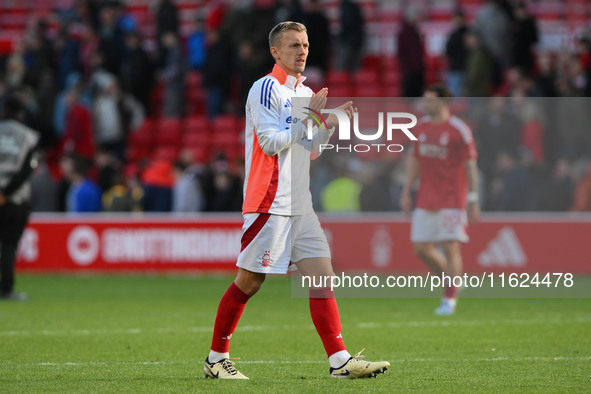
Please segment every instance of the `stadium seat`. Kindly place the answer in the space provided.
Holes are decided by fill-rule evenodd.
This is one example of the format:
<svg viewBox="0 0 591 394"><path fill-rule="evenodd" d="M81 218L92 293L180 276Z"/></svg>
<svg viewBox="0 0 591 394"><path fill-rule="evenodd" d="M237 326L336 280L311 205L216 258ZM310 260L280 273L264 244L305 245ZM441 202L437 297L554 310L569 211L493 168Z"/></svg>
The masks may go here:
<svg viewBox="0 0 591 394"><path fill-rule="evenodd" d="M126 148L126 157L128 162L132 163L136 163L144 159L148 159L152 150L150 146L131 145Z"/></svg>
<svg viewBox="0 0 591 394"><path fill-rule="evenodd" d="M158 121L156 137L156 143L160 145L171 146L179 146L181 142L181 138L183 133L183 126L182 122L178 119L170 118L163 118Z"/></svg>
<svg viewBox="0 0 591 394"><path fill-rule="evenodd" d="M240 119L232 115L220 115L212 121L211 146L215 149L232 149L236 148L242 138L241 121Z"/></svg>
<svg viewBox="0 0 591 394"><path fill-rule="evenodd" d="M213 120L211 124L212 130L215 134L221 133L230 132L235 135L238 129L238 120L236 116L230 115L220 115Z"/></svg>
<svg viewBox="0 0 591 394"><path fill-rule="evenodd" d="M161 146L156 148L152 154L152 160L166 160L170 162L173 162L177 160L179 155L179 150L177 147L167 146Z"/></svg>
<svg viewBox="0 0 591 394"><path fill-rule="evenodd" d="M166 132L182 133L183 125L182 120L175 118L160 118L157 123L157 129L159 133Z"/></svg>
<svg viewBox="0 0 591 394"><path fill-rule="evenodd" d="M244 117L239 117L238 120L238 129L240 134L243 134L245 130L246 122L246 118Z"/></svg>
<svg viewBox="0 0 591 394"><path fill-rule="evenodd" d="M146 25L150 25L155 23L154 14L147 8L134 12L132 12L133 16L136 18L138 25L142 26Z"/></svg>
<svg viewBox="0 0 591 394"><path fill-rule="evenodd" d="M562 19L565 10L563 2L557 1L545 1L536 3L532 8L534 15L540 20L558 20Z"/></svg>
<svg viewBox="0 0 591 394"><path fill-rule="evenodd" d="M443 59L440 57L433 56L429 56L427 57L426 58L426 62L427 70L430 71L438 71L442 68L443 64Z"/></svg>
<svg viewBox="0 0 591 394"><path fill-rule="evenodd" d="M383 10L380 14L379 18L380 20L383 24L394 25L399 24L402 18L402 13L401 9L390 9L388 10Z"/></svg>
<svg viewBox="0 0 591 394"><path fill-rule="evenodd" d="M128 146L150 146L154 144L154 126L153 122L148 118L138 129L130 133L128 137Z"/></svg>
<svg viewBox="0 0 591 394"><path fill-rule="evenodd" d="M383 88L379 83L362 84L358 83L356 86L356 96L361 97L383 97Z"/></svg>
<svg viewBox="0 0 591 394"><path fill-rule="evenodd" d="M183 148L190 151L195 161L195 162L202 163L206 163L210 157L211 153L211 152L210 148L206 148L199 146L190 146Z"/></svg>
<svg viewBox="0 0 591 394"><path fill-rule="evenodd" d="M206 148L210 146L211 140L211 135L207 133L192 133L182 136L182 148L189 147L202 147Z"/></svg>
<svg viewBox="0 0 591 394"><path fill-rule="evenodd" d="M376 69L361 69L354 77L354 79L357 85L370 85L377 84L378 82L378 73Z"/></svg>
<svg viewBox="0 0 591 394"><path fill-rule="evenodd" d="M401 82L401 75L399 72L395 71L388 71L383 74L383 84L386 86L396 86L400 84Z"/></svg>
<svg viewBox="0 0 591 394"><path fill-rule="evenodd" d="M429 20L431 21L442 22L446 22L450 21L453 17L453 9L439 9L435 10L431 10L429 13Z"/></svg>
<svg viewBox="0 0 591 394"><path fill-rule="evenodd" d="M349 73L342 71L328 71L326 77L326 82L328 87L332 89L333 88L342 85L351 83L351 77Z"/></svg>
<svg viewBox="0 0 591 394"><path fill-rule="evenodd" d="M584 26L588 21L587 16L587 4L582 0L567 0L565 7L566 14L565 17L569 26L576 25L580 25Z"/></svg>
<svg viewBox="0 0 591 394"><path fill-rule="evenodd" d="M355 94L355 90L353 85L352 85L350 81L349 83L340 85L331 86L329 87L330 91L330 97L353 97Z"/></svg>
<svg viewBox="0 0 591 394"><path fill-rule="evenodd" d="M380 56L370 55L366 55L363 61L362 69L359 71L362 72L365 70L370 70L374 71L379 70L381 62L381 58Z"/></svg>
<svg viewBox="0 0 591 394"><path fill-rule="evenodd" d="M233 131L225 131L219 130L218 132L214 132L212 136L211 143L213 148L226 147L236 147L239 143L239 136Z"/></svg>
<svg viewBox="0 0 591 394"><path fill-rule="evenodd" d="M27 22L30 16L26 10L19 9L15 10L14 9L9 12L4 11L0 17L0 24L3 30L10 30L25 31Z"/></svg>
<svg viewBox="0 0 591 394"><path fill-rule="evenodd" d="M184 130L185 134L210 134L210 126L208 121L205 116L192 116L187 118L186 119L184 125Z"/></svg>
<svg viewBox="0 0 591 394"><path fill-rule="evenodd" d="M394 57L384 57L382 60L382 65L381 63L382 71L383 73L390 72L399 72L399 64L398 60Z"/></svg>
<svg viewBox="0 0 591 394"><path fill-rule="evenodd" d="M150 146L154 145L154 138L152 134L151 133L139 132L134 132L129 135L128 140L128 145L131 146Z"/></svg>
<svg viewBox="0 0 591 394"><path fill-rule="evenodd" d="M425 77L425 81L427 85L429 85L442 82L442 79L440 73L432 71L428 71Z"/></svg>

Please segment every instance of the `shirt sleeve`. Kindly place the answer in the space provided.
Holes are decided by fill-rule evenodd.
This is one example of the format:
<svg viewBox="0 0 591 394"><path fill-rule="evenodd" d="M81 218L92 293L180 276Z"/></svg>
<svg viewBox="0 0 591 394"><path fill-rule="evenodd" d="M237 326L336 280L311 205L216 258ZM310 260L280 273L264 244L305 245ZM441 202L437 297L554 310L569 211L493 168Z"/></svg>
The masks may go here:
<svg viewBox="0 0 591 394"><path fill-rule="evenodd" d="M458 131L460 137L458 140L458 151L460 160L464 162L468 160L477 158L477 152L475 144L473 137L472 131L468 125L463 122L458 122L455 126Z"/></svg>
<svg viewBox="0 0 591 394"><path fill-rule="evenodd" d="M460 157L462 162L472 159L476 159L477 157L477 153L474 141L471 137L469 141L467 141L463 139L459 140L461 141L459 145L459 151Z"/></svg>
<svg viewBox="0 0 591 394"><path fill-rule="evenodd" d="M319 157L322 153L321 146L327 144L335 131L335 126L327 130L324 127L320 128L316 125L313 129L313 137L311 141L305 140L306 144L311 152L311 159L313 160Z"/></svg>
<svg viewBox="0 0 591 394"><path fill-rule="evenodd" d="M419 148L420 140L415 140L417 141L409 141L408 148L410 149L410 153L412 157L419 158ZM418 137L420 133L424 120L425 119L421 118L418 124L414 130L413 129L413 134Z"/></svg>
<svg viewBox="0 0 591 394"><path fill-rule="evenodd" d="M264 79L259 89L253 89L250 97L252 108L252 113L256 136L263 152L269 156L273 156L297 142L306 136L306 127L300 122L283 131L281 128L281 111L282 107L280 93L278 87L278 82L272 77Z"/></svg>

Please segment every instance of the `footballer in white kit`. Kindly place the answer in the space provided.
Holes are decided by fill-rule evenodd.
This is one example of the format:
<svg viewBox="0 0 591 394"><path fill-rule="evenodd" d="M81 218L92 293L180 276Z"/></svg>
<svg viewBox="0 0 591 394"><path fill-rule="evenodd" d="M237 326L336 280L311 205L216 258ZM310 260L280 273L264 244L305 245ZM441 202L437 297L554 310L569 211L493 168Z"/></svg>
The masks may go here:
<svg viewBox="0 0 591 394"><path fill-rule="evenodd" d="M319 144L326 144L334 131L315 127L312 140L308 140L306 124L292 116L292 97L312 97L314 92L303 84L305 77L296 78L287 74L280 66L276 65L271 73L253 84L246 105L246 141L244 199L243 209L244 221L242 244L237 266L254 272L283 274L287 272L291 261L299 261L305 258L322 257L331 258L327 241L313 208L309 185L310 160L320 156Z"/></svg>
<svg viewBox="0 0 591 394"><path fill-rule="evenodd" d="M249 93L246 106L246 137L244 200L243 207L244 223L240 254L237 262L238 274L220 301L216 317L210 351L204 365L205 377L221 379L249 379L236 369L229 357L230 340L247 302L260 288L267 273L287 273L291 266L296 266L306 276L333 276L329 247L317 217L313 210L309 184L310 160L320 155L320 144L327 143L338 123L336 116L329 116L323 126L314 128L310 140L307 134L307 120L293 114L291 100L297 97L310 98L308 108L312 111L320 111L326 104L328 89L324 88L315 94L303 84L305 78L300 74L304 71L309 45L305 26L296 22L281 22L269 33L269 46L276 63L271 73L255 82ZM360 352L352 357L344 345L339 314L333 290L327 288L311 288L309 301L312 320L325 348L330 366L329 373L332 378L349 378L372 377L384 372L391 365L387 362L370 362L361 360ZM350 101L338 108L351 118L355 110Z"/></svg>

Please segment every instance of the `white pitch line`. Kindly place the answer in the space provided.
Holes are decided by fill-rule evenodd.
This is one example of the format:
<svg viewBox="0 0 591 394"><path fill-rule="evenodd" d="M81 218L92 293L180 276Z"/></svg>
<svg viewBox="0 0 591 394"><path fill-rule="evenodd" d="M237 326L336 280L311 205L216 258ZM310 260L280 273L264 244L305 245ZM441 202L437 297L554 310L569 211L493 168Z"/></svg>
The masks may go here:
<svg viewBox="0 0 591 394"><path fill-rule="evenodd" d="M129 329L91 329L93 330L85 329L61 330L52 330L30 331L25 330L21 331L0 331L0 336L8 336L31 335L42 335L46 336L65 335L86 335L109 334L139 334L143 332L143 329L134 328Z"/></svg>
<svg viewBox="0 0 591 394"><path fill-rule="evenodd" d="M425 358L403 359L390 359L389 362L394 363L418 363L481 362L510 362L553 361L591 361L591 356L579 356L575 357L563 356L532 356L530 357L504 357L482 358ZM160 361L132 362L64 362L60 363L52 362L28 363L20 363L12 362L0 363L0 366L46 366L50 367L57 366L109 366L132 365L197 365L200 363L193 360L188 361L174 361L170 362ZM246 360L242 361L238 360L238 364L324 364L328 361L312 360Z"/></svg>
<svg viewBox="0 0 591 394"><path fill-rule="evenodd" d="M503 324L512 325L568 324L587 324L591 323L591 317L578 317L580 318L568 319L553 318L551 319L525 319L503 320L475 320L459 321L453 320L390 322L386 323L380 322L364 322L356 324L356 328L374 329L379 328L434 327L442 327L457 326L461 327L495 325ZM38 335L48 336L63 335L74 335L127 334L158 333L186 332L195 333L207 333L212 332L213 326L204 326L202 327L189 327L180 329L168 328L160 328L147 330L138 328L120 329L83 329L61 330L48 330L32 331L24 330L0 331L0 336L15 336ZM237 332L262 331L276 330L280 329L285 330L291 330L314 329L312 324L304 325L264 325L256 326L252 325L242 326L238 326Z"/></svg>
<svg viewBox="0 0 591 394"><path fill-rule="evenodd" d="M358 328L382 328L386 327L391 328L418 327L436 327L459 326L470 326L493 325L503 324L516 325L527 325L550 324L573 323L591 323L591 317L579 318L565 320L557 318L547 319L522 319L490 321L486 320L458 321L452 320L430 321L418 321L378 323L370 322L356 324Z"/></svg>
<svg viewBox="0 0 591 394"><path fill-rule="evenodd" d="M549 356L547 357L519 357L513 358L507 357L485 358L478 358L470 359L472 358L454 359L425 358L407 359L390 359L389 362L394 363L411 363L434 362L489 362L512 361L587 361L591 361L591 356L563 357L564 356L554 357ZM244 364L305 364L326 363L326 361L288 361L263 360L259 361L237 361L237 363Z"/></svg>

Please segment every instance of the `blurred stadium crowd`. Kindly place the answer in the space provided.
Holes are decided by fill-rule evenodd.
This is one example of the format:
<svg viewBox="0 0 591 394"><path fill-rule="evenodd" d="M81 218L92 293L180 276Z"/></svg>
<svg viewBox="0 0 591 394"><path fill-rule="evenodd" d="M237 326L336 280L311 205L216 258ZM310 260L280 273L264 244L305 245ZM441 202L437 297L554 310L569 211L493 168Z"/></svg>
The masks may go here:
<svg viewBox="0 0 591 394"><path fill-rule="evenodd" d="M267 41L268 32L278 21L293 20L306 23L311 47L306 69L307 84L315 90L327 85L332 97L417 97L428 84L444 81L456 96L464 97L453 108L471 124L479 148L483 209L489 211L591 211L591 123L588 112L591 93L591 2L585 0L517 2L506 0L425 0L408 2L376 0L274 0L198 1L180 0L48 0L44 2L5 0L0 16L0 100L15 94L27 108L27 124L42 134L43 159L33 178L33 210L81 212L108 211L240 211L242 198L244 105L250 85L273 67ZM366 211L397 210L407 154L361 155L353 154L325 154L313 164L311 189L318 211ZM568 40L555 43L543 41L545 26L563 25ZM467 101L471 97L490 97L475 107ZM426 30L438 26L441 33L427 37Z"/></svg>

